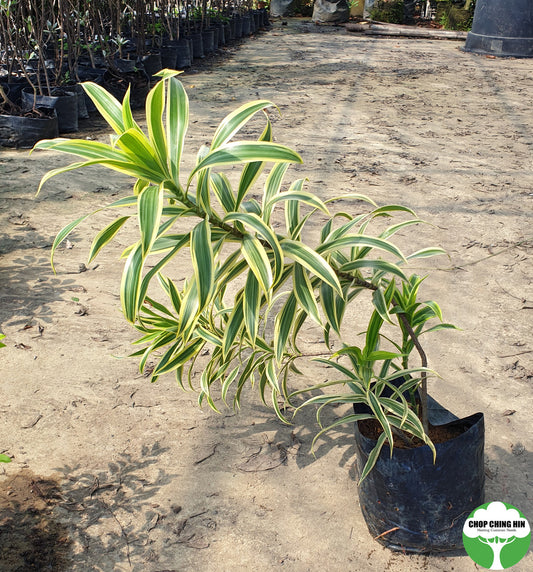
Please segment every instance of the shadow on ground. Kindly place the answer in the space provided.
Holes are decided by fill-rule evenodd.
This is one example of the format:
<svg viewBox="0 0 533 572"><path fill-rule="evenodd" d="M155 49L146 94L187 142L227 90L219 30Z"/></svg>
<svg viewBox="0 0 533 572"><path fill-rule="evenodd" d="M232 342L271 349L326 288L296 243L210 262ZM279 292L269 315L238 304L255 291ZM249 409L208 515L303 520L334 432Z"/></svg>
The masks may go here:
<svg viewBox="0 0 533 572"><path fill-rule="evenodd" d="M145 478L147 468L154 475L153 466L158 463L158 457L166 451L156 444L142 450L139 458L125 453L117 460L109 464L107 470L98 472L84 472L81 467L63 467L52 477L40 477L26 468L11 476L0 485L0 569L4 572L26 572L30 570L52 570L56 572L86 569L90 555L91 569L114 570L116 563L137 561L150 562L149 534L162 516L155 509L158 505L153 503L153 496L174 477L158 468L156 477Z"/></svg>

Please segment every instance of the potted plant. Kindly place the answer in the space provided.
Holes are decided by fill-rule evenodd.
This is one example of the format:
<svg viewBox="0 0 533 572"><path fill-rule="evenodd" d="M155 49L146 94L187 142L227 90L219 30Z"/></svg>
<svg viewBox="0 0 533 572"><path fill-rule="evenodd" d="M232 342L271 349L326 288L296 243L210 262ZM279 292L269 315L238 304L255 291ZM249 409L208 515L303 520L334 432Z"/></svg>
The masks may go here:
<svg viewBox="0 0 533 572"><path fill-rule="evenodd" d="M22 107L27 110L41 107L55 109L58 117L59 132L74 132L78 130L78 96L74 85L76 72L79 53L76 40L77 27L72 18L72 12L76 10L74 2L70 0L57 4L38 0L31 0L24 4L23 33L24 44L30 52L27 64L34 70L35 80L30 85L22 90Z"/></svg>
<svg viewBox="0 0 533 572"><path fill-rule="evenodd" d="M25 4L14 0L5 0L0 11L0 38L3 49L3 62L7 72L5 79L0 86L0 145L11 147L32 147L38 139L54 137L58 135L58 122L55 111L35 106L28 110L22 109L21 98L22 89L27 86L31 86L36 90L40 81L40 76L31 71L28 64L30 58L34 52L28 42L25 24L27 13Z"/></svg>
<svg viewBox="0 0 533 572"><path fill-rule="evenodd" d="M108 206L127 210L95 236L89 255L90 262L124 225L138 220L139 238L124 251L125 264L121 284L121 303L124 316L140 333L136 353L143 372L149 358L154 364L151 380L172 372L180 384L193 386L194 366L201 364L198 400L217 410L216 398L238 407L245 387L256 385L264 402L269 401L281 420L288 422L292 403L306 393L311 394L298 407L318 405L319 421L325 405L348 404L356 409L331 425L357 422L357 440L363 443L359 457L361 486L370 484L372 474L385 475L363 503L373 503L372 515L382 502L380 487L389 487L383 494L392 496L399 479L382 464L403 454L392 446L402 442L408 451L421 451L425 464L445 473L446 466L439 465L439 444L432 443L427 388L429 369L419 337L449 325L440 323L441 311L434 301L418 301L422 279L405 271L410 261L444 253L440 248L424 248L405 255L393 240L399 231L421 223L409 208L397 205L379 206L363 195L355 194L324 200L305 190L303 178L284 188L283 180L290 164L302 162L298 153L273 141L268 101L255 101L244 105L226 117L215 132L210 144L199 149L196 165L187 177L180 170L189 112L187 95L174 70L161 71L161 81L151 90L146 102L147 136L132 117L128 93L122 105L98 85L88 83L83 86L115 133L111 145L90 141L57 139L39 142L35 147L78 155L84 160L44 175L39 189L53 176L96 163L135 177L134 193ZM324 357L319 358L341 378L291 392L291 373L298 373L298 335L306 319L315 323L325 337ZM446 505L455 537L483 491L474 480L464 483L469 500L464 507L457 506L455 497ZM425 529L426 545L407 546L404 538L393 535L405 526L389 527L376 535L394 547L417 550L454 548L453 539L431 541L433 532ZM234 141L235 136L258 112L265 115L265 128L256 141ZM342 326L350 306L360 311L364 346L348 341L355 325ZM88 215L69 224L57 234L52 249L52 262L58 246ZM306 238L312 221L318 215L322 230L315 246ZM184 251L190 253L192 273L178 286ZM269 166L260 198L251 188ZM443 447L470 432L465 421ZM392 508L411 519L411 507L404 500ZM241 167L235 189L224 170ZM420 366L408 363L413 349L421 358ZM360 423L373 421L369 436ZM285 229L276 231L273 222L284 221ZM395 215L404 217L392 224L385 224ZM427 327L429 319L439 319L437 326ZM464 463L462 451L451 455ZM432 525L430 516L423 520L424 527ZM417 495L408 499L416 509ZM340 385L350 391L335 392ZM161 293L152 293L157 284ZM408 470L417 472L417 463Z"/></svg>

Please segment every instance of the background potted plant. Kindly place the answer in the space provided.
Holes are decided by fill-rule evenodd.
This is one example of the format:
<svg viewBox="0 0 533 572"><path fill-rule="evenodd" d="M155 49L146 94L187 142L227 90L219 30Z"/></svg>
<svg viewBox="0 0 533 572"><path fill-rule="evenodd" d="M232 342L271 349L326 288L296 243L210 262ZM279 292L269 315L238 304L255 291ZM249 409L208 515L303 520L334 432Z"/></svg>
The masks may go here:
<svg viewBox="0 0 533 572"><path fill-rule="evenodd" d="M264 100L248 103L227 116L218 127L209 145L199 149L196 165L187 177L180 170L189 112L187 95L174 70L161 71L161 81L150 91L146 103L147 135L132 118L128 92L122 104L95 83L83 86L115 133L111 145L91 141L58 139L39 142L35 147L78 155L84 160L44 175L40 188L53 176L96 163L135 177L134 193L108 206L126 211L96 235L88 255L91 261L128 221L138 221L139 239L124 250L125 263L121 284L121 304L125 318L140 332L138 356L142 372L150 358L153 365L151 380L172 372L180 384L194 386L193 373L197 365L201 371L198 400L217 410L216 398L239 405L244 387L256 385L265 404L269 400L280 419L289 423L290 403L309 391L312 395L301 405L318 405L319 421L324 405L353 404L356 411L340 418L330 428L346 422L375 421L378 435L363 446L358 459L362 484L370 484L369 475L383 471L382 463L401 454L392 450L395 443L423 445L417 448L441 474L447 466L433 465L436 448L431 439L427 385L428 366L419 336L449 325L425 326L430 319L442 317L435 301L418 302L418 293L423 279L405 273L407 262L443 253L440 248L423 248L406 256L392 239L400 231L421 223L410 209L399 205L378 206L369 198L355 193L324 201L305 190L303 178L284 188L283 181L289 164L302 162L298 153L273 141L269 111L274 105ZM298 334L308 319L324 332L325 357L319 358L342 378L291 392L289 374L298 372ZM420 551L454 548L453 539L433 541L430 529L421 532L427 543L408 546L405 538L392 535L404 525L378 533L394 547ZM483 484L474 480L463 482L469 499L464 507L453 505L453 533L462 530L461 519L479 504ZM342 324L350 306L359 310L365 345L346 343ZM233 140L258 112L265 115L265 128L256 141ZM171 263L183 257L183 250L190 253L192 272L178 287L179 267ZM52 261L58 246L88 215L74 221L59 232L52 248ZM319 215L322 229L315 246L307 236L311 218ZM391 498L398 481L393 472L384 484ZM420 366L409 365L408 357L415 348L422 361ZM251 190L268 165L260 195ZM349 209L329 211L340 200L348 201ZM408 514L411 506L394 505L395 513ZM468 423L463 423L455 437L469 433ZM284 221L284 231L274 231L273 221ZM397 215L405 218L388 225L379 224ZM380 505L379 489L367 497ZM326 393L346 385L349 393ZM241 166L239 175L224 170ZM450 454L464 462L462 451ZM425 527L433 523L430 516L422 521ZM418 498L410 496L410 504L416 506ZM332 349L336 337L340 350Z"/></svg>
<svg viewBox="0 0 533 572"><path fill-rule="evenodd" d="M30 69L29 60L39 58L32 49L33 45L29 36L28 8L26 4L17 0L3 0L0 4L0 36L3 49L3 61L5 74L0 85L0 144L9 147L31 147L40 139L58 136L58 122L55 111L37 106L33 106L28 110L23 108L21 101L21 94L24 87L31 86L32 90L37 90L41 81L41 76Z"/></svg>

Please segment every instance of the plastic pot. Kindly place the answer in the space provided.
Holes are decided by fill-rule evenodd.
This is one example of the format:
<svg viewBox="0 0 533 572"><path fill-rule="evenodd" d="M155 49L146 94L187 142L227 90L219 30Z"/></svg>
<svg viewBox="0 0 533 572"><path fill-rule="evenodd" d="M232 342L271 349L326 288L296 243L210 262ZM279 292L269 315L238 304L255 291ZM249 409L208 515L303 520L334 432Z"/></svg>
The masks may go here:
<svg viewBox="0 0 533 572"><path fill-rule="evenodd" d="M233 18L229 20L229 39L233 42L236 38L237 40L236 31L236 20L237 19Z"/></svg>
<svg viewBox="0 0 533 572"><path fill-rule="evenodd" d="M242 16L242 36L245 37L251 35L252 31L251 28L251 20L250 15L247 14Z"/></svg>
<svg viewBox="0 0 533 572"><path fill-rule="evenodd" d="M81 81L84 82L89 81L101 85L103 82L103 77L106 71L104 68L78 67L78 75ZM86 109L89 114L98 111L92 100L87 94L80 84L78 85L83 93L84 100ZM78 102L79 105L79 99Z"/></svg>
<svg viewBox="0 0 533 572"><path fill-rule="evenodd" d="M73 87L75 92L77 96L78 114L78 119L89 119L89 113L86 102L85 96L85 92L81 84L75 84Z"/></svg>
<svg viewBox="0 0 533 572"><path fill-rule="evenodd" d="M218 31L218 42L219 48L223 46L227 43L225 35L225 28L223 24L219 24L215 26Z"/></svg>
<svg viewBox="0 0 533 572"><path fill-rule="evenodd" d="M196 59L205 57L204 52L203 36L201 32L191 34L192 45L193 47L193 58Z"/></svg>
<svg viewBox="0 0 533 572"><path fill-rule="evenodd" d="M142 57L142 64L147 75L150 78L157 73L162 69L162 60L160 52L153 52L155 53L148 54Z"/></svg>
<svg viewBox="0 0 533 572"><path fill-rule="evenodd" d="M527 57L533 57L533 9L531 0L477 0L471 31L468 34L464 49L465 51L498 56Z"/></svg>
<svg viewBox="0 0 533 572"><path fill-rule="evenodd" d="M204 54L209 54L214 53L215 49L214 42L214 29L207 29L202 32L202 38L203 44Z"/></svg>
<svg viewBox="0 0 533 572"><path fill-rule="evenodd" d="M130 104L132 109L143 109L145 105L145 101L150 89L150 82L148 77L143 70L138 70L133 73L116 75L109 70L102 76L102 86L114 96L117 100L122 101L129 86L130 88Z"/></svg>
<svg viewBox="0 0 533 572"><path fill-rule="evenodd" d="M11 102L19 106L21 102L21 96L23 88L29 86L28 82L23 78L20 80L14 80L11 82L1 82L2 86L3 87Z"/></svg>
<svg viewBox="0 0 533 572"><path fill-rule="evenodd" d="M192 65L192 61L193 57L191 52L190 43L189 39L185 38L178 40L175 69L181 70Z"/></svg>
<svg viewBox="0 0 533 572"><path fill-rule="evenodd" d="M78 96L75 92L73 86L72 90L55 89L50 96L35 94L32 88L27 87L22 90L22 105L23 109L30 110L35 107L55 109L57 116L59 133L69 133L78 131Z"/></svg>
<svg viewBox="0 0 533 572"><path fill-rule="evenodd" d="M136 68L136 59L126 59L116 58L113 62L118 71L122 73L133 73Z"/></svg>
<svg viewBox="0 0 533 572"><path fill-rule="evenodd" d="M234 20L235 24L235 39L241 39L243 36L243 27L244 29L243 23L243 19L241 16L237 16Z"/></svg>
<svg viewBox="0 0 533 572"><path fill-rule="evenodd" d="M463 548L462 531L465 520L472 511L484 502L484 418L481 412L459 420L434 400L429 397L429 421L434 425L459 429L460 435L445 442L435 444L437 455L434 465L432 451L426 446L405 449L395 448L391 459L389 447L385 444L375 466L359 487L359 499L362 512L371 535L382 544L393 550L415 553L443 552ZM371 451L377 442L362 435L356 423L355 431L357 470L360 475Z"/></svg>
<svg viewBox="0 0 533 572"><path fill-rule="evenodd" d="M229 44L234 37L234 29L232 32L231 22L227 22L223 24L224 32L224 36L225 44Z"/></svg>
<svg viewBox="0 0 533 572"><path fill-rule="evenodd" d="M48 117L36 118L38 117L26 117L7 115L0 115L0 146L19 148L31 148L39 141L43 139L53 139L59 135L57 115L54 110Z"/></svg>
<svg viewBox="0 0 533 572"><path fill-rule="evenodd" d="M175 41L171 44L167 44L162 46L161 51L161 61L162 69L175 69L176 67L177 54L178 48Z"/></svg>

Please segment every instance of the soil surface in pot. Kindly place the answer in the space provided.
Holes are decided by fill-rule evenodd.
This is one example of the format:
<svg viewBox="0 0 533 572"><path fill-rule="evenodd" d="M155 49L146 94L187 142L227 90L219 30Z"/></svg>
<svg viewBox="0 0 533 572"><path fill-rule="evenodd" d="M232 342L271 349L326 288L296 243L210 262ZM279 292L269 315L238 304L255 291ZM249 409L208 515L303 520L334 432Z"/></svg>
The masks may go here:
<svg viewBox="0 0 533 572"><path fill-rule="evenodd" d="M469 428L467 424L440 425L434 426L430 424L429 429L429 437L434 444L446 442L459 436ZM383 433L383 429L377 420L373 419L369 419L358 422L360 432L364 436L370 439L377 440L380 434ZM399 436L395 435L393 447L400 449L417 448L426 444L418 438L407 435L405 435L405 441Z"/></svg>
<svg viewBox="0 0 533 572"><path fill-rule="evenodd" d="M8 115L18 117L22 117L38 119L53 117L54 113L54 109L45 108L41 107L33 109L28 110L24 110L17 106L0 107L0 115Z"/></svg>

